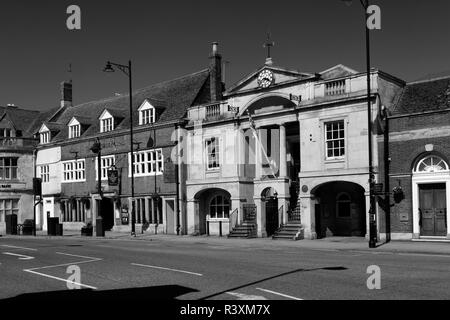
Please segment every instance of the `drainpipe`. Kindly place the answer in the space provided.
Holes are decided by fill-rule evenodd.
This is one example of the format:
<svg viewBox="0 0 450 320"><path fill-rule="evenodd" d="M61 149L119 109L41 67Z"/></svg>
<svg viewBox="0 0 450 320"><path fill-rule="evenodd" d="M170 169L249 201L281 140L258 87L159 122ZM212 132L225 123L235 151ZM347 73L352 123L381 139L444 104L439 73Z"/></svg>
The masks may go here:
<svg viewBox="0 0 450 320"><path fill-rule="evenodd" d="M179 158L180 160L179 149L179 143L180 145L179 136L179 128L181 128L177 125L176 124L175 129L177 133L177 147L176 145L177 151L177 158L175 163L176 185L176 201L177 207L176 205L177 210L176 215L176 224L177 222L176 229L177 234L179 237L181 228L180 223L180 172L180 163Z"/></svg>
<svg viewBox="0 0 450 320"><path fill-rule="evenodd" d="M384 112L385 121L384 136L384 168L385 178L384 176L385 184L385 212L386 234L386 243L391 241L391 215L390 192L390 161L389 138L389 116L388 111L385 107Z"/></svg>

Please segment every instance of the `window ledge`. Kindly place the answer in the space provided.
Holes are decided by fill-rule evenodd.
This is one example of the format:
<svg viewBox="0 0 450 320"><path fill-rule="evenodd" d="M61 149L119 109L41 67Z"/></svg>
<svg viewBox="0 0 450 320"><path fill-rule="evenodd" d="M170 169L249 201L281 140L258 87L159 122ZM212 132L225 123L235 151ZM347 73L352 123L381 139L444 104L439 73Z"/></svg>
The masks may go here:
<svg viewBox="0 0 450 320"><path fill-rule="evenodd" d="M210 218L206 220L209 222L229 222L229 218Z"/></svg>
<svg viewBox="0 0 450 320"><path fill-rule="evenodd" d="M346 162L346 158L345 157L343 158L337 158L329 159L325 159L325 163L327 164L340 163L344 163Z"/></svg>

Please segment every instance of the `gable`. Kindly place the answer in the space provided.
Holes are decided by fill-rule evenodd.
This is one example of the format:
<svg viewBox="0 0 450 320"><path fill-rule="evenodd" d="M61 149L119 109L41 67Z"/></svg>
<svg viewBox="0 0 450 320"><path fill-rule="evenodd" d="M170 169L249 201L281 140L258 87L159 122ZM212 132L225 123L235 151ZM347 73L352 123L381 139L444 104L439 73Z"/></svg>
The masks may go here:
<svg viewBox="0 0 450 320"><path fill-rule="evenodd" d="M42 125L39 131L39 133L50 132L49 128L44 124L45 125Z"/></svg>
<svg viewBox="0 0 450 320"><path fill-rule="evenodd" d="M258 82L258 78L262 73L266 72L270 73L273 77L272 83L269 87L274 87L285 84L297 81L300 81L317 76L315 74L303 73L296 71L290 70L269 66L264 66L249 75L230 88L225 94L227 95L236 93L253 91L266 89L265 88L261 88Z"/></svg>
<svg viewBox="0 0 450 320"><path fill-rule="evenodd" d="M80 125L80 122L74 117L69 123L68 125L69 127L71 126Z"/></svg>
<svg viewBox="0 0 450 320"><path fill-rule="evenodd" d="M147 100L145 100L141 105L138 110L139 111L147 110L151 109L155 109L155 107Z"/></svg>
<svg viewBox="0 0 450 320"><path fill-rule="evenodd" d="M335 66L321 72L320 73L321 76L323 80L335 79L343 77L346 77L351 75L358 74L358 72L344 65L340 64Z"/></svg>
<svg viewBox="0 0 450 320"><path fill-rule="evenodd" d="M13 123L10 118L9 118L7 114L0 120L0 128L13 129L15 129L15 127Z"/></svg>
<svg viewBox="0 0 450 320"><path fill-rule="evenodd" d="M99 116L99 120L103 120L113 118L113 117L110 112L106 109L105 109L102 113L100 117Z"/></svg>

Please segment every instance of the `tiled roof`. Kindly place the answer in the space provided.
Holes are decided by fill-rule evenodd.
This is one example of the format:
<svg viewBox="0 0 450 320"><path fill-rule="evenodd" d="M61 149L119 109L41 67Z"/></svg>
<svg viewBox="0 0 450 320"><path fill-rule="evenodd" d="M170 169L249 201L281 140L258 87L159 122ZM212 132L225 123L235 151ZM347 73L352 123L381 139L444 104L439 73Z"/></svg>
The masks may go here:
<svg viewBox="0 0 450 320"><path fill-rule="evenodd" d="M209 70L207 69L172 80L156 84L133 92L133 124L137 127L139 119L137 110L147 98L156 107L163 109L157 122L167 122L177 120L184 117L187 108L191 106L199 93L202 87L209 78ZM90 102L71 107L67 107L52 120L56 123L65 125L66 128L62 129L58 135L54 137L53 141L61 141L67 138L67 125L73 117L83 117L83 124L90 125L82 135L83 137L96 135L100 131L98 118L105 109L114 113L113 116L123 118L115 129L124 129L129 128L129 95L123 95L107 98L102 100Z"/></svg>
<svg viewBox="0 0 450 320"><path fill-rule="evenodd" d="M393 115L411 114L448 109L450 108L450 77L428 80L407 84L400 94L398 102L392 110Z"/></svg>
<svg viewBox="0 0 450 320"><path fill-rule="evenodd" d="M35 128L39 126L39 125L46 116L48 116L47 112L41 113L38 111L33 110L29 110L13 107L0 107L0 118L8 117L8 118L13 124L16 129L22 131L23 137L32 137L35 132Z"/></svg>

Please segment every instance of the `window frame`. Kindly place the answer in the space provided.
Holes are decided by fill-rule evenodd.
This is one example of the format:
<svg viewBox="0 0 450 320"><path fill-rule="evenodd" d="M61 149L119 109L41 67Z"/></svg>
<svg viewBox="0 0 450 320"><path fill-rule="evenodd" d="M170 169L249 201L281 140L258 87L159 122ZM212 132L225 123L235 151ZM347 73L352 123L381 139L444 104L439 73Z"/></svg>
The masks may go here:
<svg viewBox="0 0 450 320"><path fill-rule="evenodd" d="M102 174L101 178L103 182L104 181L108 180L108 176L107 173L108 169L115 165L116 159L115 160L115 155L110 155L106 156L102 156L101 159L101 166ZM98 162L96 158L95 165L95 180L98 181ZM107 163L110 162L112 163L107 167L105 166L109 164Z"/></svg>
<svg viewBox="0 0 450 320"><path fill-rule="evenodd" d="M18 162L19 158L17 157L0 157L0 181L14 181L19 180L19 169ZM10 165L6 165L6 160L8 160ZM9 172L9 177L5 177L7 172ZM15 172L15 177L13 177L13 172ZM14 160L15 161L15 165L13 165Z"/></svg>
<svg viewBox="0 0 450 320"><path fill-rule="evenodd" d="M40 165L39 167L39 171L41 179L42 179L42 183L49 183L50 181L50 166L48 165Z"/></svg>
<svg viewBox="0 0 450 320"><path fill-rule="evenodd" d="M20 199L16 198L11 198L13 199L0 199L0 223L4 223L6 219L6 215L10 214L14 214L18 215L20 210L19 203ZM10 203L10 207L8 209L6 205L8 201ZM14 204L16 204L16 207L14 207Z"/></svg>
<svg viewBox="0 0 450 320"><path fill-rule="evenodd" d="M149 150L137 151L133 153L134 159L133 163L134 165L134 177L138 177L153 176L163 175L164 171L164 159L163 148L153 149ZM131 155L132 154L128 153L128 176L131 177ZM158 171L154 170L158 168Z"/></svg>
<svg viewBox="0 0 450 320"><path fill-rule="evenodd" d="M81 137L81 125L79 124L75 124L70 126L69 127L69 139L72 139Z"/></svg>
<svg viewBox="0 0 450 320"><path fill-rule="evenodd" d="M71 183L86 182L86 163L85 159L77 159L79 160L74 160L64 161L60 164L62 164L62 179L61 183Z"/></svg>
<svg viewBox="0 0 450 320"><path fill-rule="evenodd" d="M218 194L213 197L212 198L209 203L208 210L209 220L226 220L230 218L231 208L231 199L225 195L223 194ZM220 206L222 215L220 218L218 214L219 213L218 209ZM212 209L215 208L214 216L212 213ZM220 198L221 198L221 202L220 203L216 200ZM225 208L229 208L226 211ZM224 213L227 212L227 214ZM215 202L214 204L212 203Z"/></svg>
<svg viewBox="0 0 450 320"><path fill-rule="evenodd" d="M50 143L51 139L51 132L49 131L42 131L44 132L40 132L40 144L46 144Z"/></svg>
<svg viewBox="0 0 450 320"><path fill-rule="evenodd" d="M205 149L205 155L206 171L209 172L215 172L221 170L222 167L221 162L221 152L220 154L221 147L220 138L216 137L209 137L211 138L206 138L204 143ZM216 147L214 154L217 159L214 161L216 162L215 166L211 165L210 164L212 152L210 152L210 144L213 140Z"/></svg>
<svg viewBox="0 0 450 320"><path fill-rule="evenodd" d="M346 159L347 153L347 134L346 119L338 119L336 120L328 120L323 122L324 126L324 137L325 159L327 161L341 161ZM328 137L328 126L330 125L339 124L342 123L342 128L338 128L337 133L338 131L338 138L334 138L333 134L335 131L333 127L331 131L332 138L330 140ZM333 143L332 151L333 149L333 156L329 157L329 150L328 143ZM343 149L343 154L336 156L334 153L335 150L340 150ZM334 145L335 142L343 142L343 148L339 143L339 148L336 148ZM343 137L340 137L339 134L341 132L343 133Z"/></svg>

